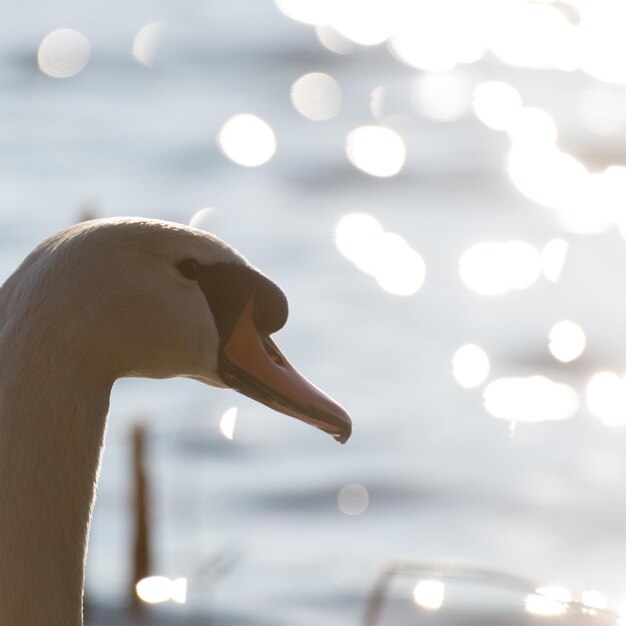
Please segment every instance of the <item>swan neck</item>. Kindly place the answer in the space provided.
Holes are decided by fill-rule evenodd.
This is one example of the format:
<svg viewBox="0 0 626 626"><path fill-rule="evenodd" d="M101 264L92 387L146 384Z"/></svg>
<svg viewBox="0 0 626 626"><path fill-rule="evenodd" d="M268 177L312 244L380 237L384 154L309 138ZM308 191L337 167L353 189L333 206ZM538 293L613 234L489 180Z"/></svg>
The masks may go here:
<svg viewBox="0 0 626 626"><path fill-rule="evenodd" d="M76 367L59 351L34 353L25 346L10 346L0 340L0 497L0 626L41 626L53 624L60 626L82 626L85 555L105 428L111 384L98 380Z"/></svg>

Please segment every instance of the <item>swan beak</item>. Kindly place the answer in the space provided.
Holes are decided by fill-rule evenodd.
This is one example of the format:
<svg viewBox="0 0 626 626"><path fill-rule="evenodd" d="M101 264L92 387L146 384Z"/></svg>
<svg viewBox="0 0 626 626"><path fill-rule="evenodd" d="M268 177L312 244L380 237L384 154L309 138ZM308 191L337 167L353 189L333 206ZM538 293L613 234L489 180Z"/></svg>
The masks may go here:
<svg viewBox="0 0 626 626"><path fill-rule="evenodd" d="M254 320L254 298L251 298L243 310L228 340L222 347L220 357L220 374L225 383L234 389L278 411L301 420L330 434L341 443L345 443L351 435L351 419L347 412L338 404L304 377L291 365L268 335L263 335L257 330Z"/></svg>

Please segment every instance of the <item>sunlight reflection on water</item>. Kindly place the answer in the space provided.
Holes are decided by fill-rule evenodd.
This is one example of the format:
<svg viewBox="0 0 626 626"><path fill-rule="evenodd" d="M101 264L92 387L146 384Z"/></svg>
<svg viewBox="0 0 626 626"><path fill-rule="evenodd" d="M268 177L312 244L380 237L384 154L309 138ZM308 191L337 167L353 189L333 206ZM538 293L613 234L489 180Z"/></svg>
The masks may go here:
<svg viewBox="0 0 626 626"><path fill-rule="evenodd" d="M160 21L156 21L148 24L141 28L134 40L132 49L132 53L136 60L146 66L150 66L154 63L165 25L165 22Z"/></svg>
<svg viewBox="0 0 626 626"><path fill-rule="evenodd" d="M291 100L294 107L300 114L309 119L317 121L327 120L337 115L341 107L341 88L335 79L326 73L314 72L302 76L294 82L291 88Z"/></svg>
<svg viewBox="0 0 626 626"><path fill-rule="evenodd" d="M344 256L350 260L362 271L373 276L381 287L388 292L396 295L407 296L414 294L419 290L425 279L426 270L424 262L420 254L411 248L404 238L397 234L385 232L380 222L370 215L362 213L355 213L342 217L336 228L335 239L337 247Z"/></svg>
<svg viewBox="0 0 626 626"><path fill-rule="evenodd" d="M357 48L356 44L345 37L334 28L331 26L322 24L315 27L316 36L321 44L328 50L337 54L344 55L353 53Z"/></svg>
<svg viewBox="0 0 626 626"><path fill-rule="evenodd" d="M187 578L170 579L162 576L151 576L141 579L136 585L136 592L138 597L144 602L151 604L157 604L172 601L179 604L185 604L187 600Z"/></svg>
<svg viewBox="0 0 626 626"><path fill-rule="evenodd" d="M586 344L586 337L582 328L577 324L569 320L562 320L554 325L549 332L549 349L552 355L561 362L569 362L578 358L584 351Z"/></svg>
<svg viewBox="0 0 626 626"><path fill-rule="evenodd" d="M425 71L440 72L452 69L459 63L473 63L482 58L486 49L483 14L469 3L452 0L443 0L437 3L409 2L400 2L397 7L395 25L388 42L390 51L397 59L408 65Z"/></svg>
<svg viewBox="0 0 626 626"><path fill-rule="evenodd" d="M576 28L561 11L551 6L527 2L509 1L502 3L497 19L498 25L490 31L490 48L501 61L513 66L543 69L553 68L568 71L574 70L578 61L577 54ZM533 32L533 45L528 45L527 35Z"/></svg>
<svg viewBox="0 0 626 626"><path fill-rule="evenodd" d="M449 70L460 64L476 63L489 50L503 63L511 66L538 69L552 69L568 72L580 69L604 83L626 83L626 70L622 62L626 49L621 26L626 18L626 8L620 0L593 2L585 0L568 0L567 9L545 2L527 2L520 0L477 0L471 3L460 0L441 0L435 3L400 0L391 2L380 0L345 0L334 2L327 0L275 0L276 7L290 18L319 28L332 29L346 39L362 45L374 45L386 41L393 56L403 63L425 71L440 72Z"/></svg>
<svg viewBox="0 0 626 626"><path fill-rule="evenodd" d="M577 0L577 7L580 14L579 34L580 56L580 65L583 70L598 79L610 83L624 84L626 80L626 67L622 61L626 52L626 41L623 36L623 31L621 27L626 19L626 5L620 1L588 2L581 0Z"/></svg>
<svg viewBox="0 0 626 626"><path fill-rule="evenodd" d="M370 46L382 43L388 39L394 27L394 13L392 7L390 11L389 5L378 0L343 0L332 4L331 25L336 31L348 39L360 45Z"/></svg>
<svg viewBox="0 0 626 626"><path fill-rule="evenodd" d="M626 113L621 99L611 91L605 89L594 88L584 90L580 95L578 105L580 115L582 121L589 130L600 136L608 136L613 134L618 131L626 119Z"/></svg>
<svg viewBox="0 0 626 626"><path fill-rule="evenodd" d="M457 70L443 73L422 73L413 81L411 96L417 110L431 119L442 122L448 122L456 120L464 116L469 109L471 94L471 83L468 77L463 73Z"/></svg>
<svg viewBox="0 0 626 626"><path fill-rule="evenodd" d="M91 45L86 36L76 30L64 28L48 33L39 46L37 59L40 70L51 77L60 78L68 78L77 74L86 66L91 54Z"/></svg>
<svg viewBox="0 0 626 626"><path fill-rule="evenodd" d="M537 422L569 419L579 408L579 400L577 392L568 385L554 382L543 376L536 375L529 377L499 378L489 383L484 392L484 402L486 410L495 417L512 421Z"/></svg>
<svg viewBox="0 0 626 626"><path fill-rule="evenodd" d="M368 125L356 128L347 135L346 142L346 152L349 159L355 167L370 175L378 177L390 177L399 173L405 163L406 151L403 140L394 130L381 126Z"/></svg>
<svg viewBox="0 0 626 626"><path fill-rule="evenodd" d="M234 436L237 419L238 411L238 407L232 407L225 411L221 417L219 423L219 427L220 431L225 438L229 440L233 440Z"/></svg>
<svg viewBox="0 0 626 626"><path fill-rule="evenodd" d="M545 586L537 589L538 594L527 595L525 607L528 612L534 614L547 616L560 615L565 613L567 608L567 603L572 600L571 593L566 588L558 586Z"/></svg>
<svg viewBox="0 0 626 626"><path fill-rule="evenodd" d="M475 114L483 124L495 130L505 130L510 127L511 123L519 114L523 106L520 94L512 85L501 81L486 81L479 84L474 88L472 106Z"/></svg>
<svg viewBox="0 0 626 626"><path fill-rule="evenodd" d="M484 382L489 374L490 366L489 357L483 349L474 344L466 344L458 349L455 353L452 360L453 372L453 376L462 387L469 388L478 386Z"/></svg>
<svg viewBox="0 0 626 626"><path fill-rule="evenodd" d="M363 485L357 484L349 484L341 489L337 497L337 504L340 511L346 515L355 516L362 514L368 508L370 499L368 491Z"/></svg>
<svg viewBox="0 0 626 626"><path fill-rule="evenodd" d="M333 0L274 0L278 9L287 16L297 21L312 25L319 25L328 23L332 8Z"/></svg>
<svg viewBox="0 0 626 626"><path fill-rule="evenodd" d="M528 288L538 279L542 271L542 264L541 255L535 247L528 243L520 241L510 241L506 242L481 242L471 247L462 254L459 263L459 273L462 280L468 288L482 295L502 295L513 289L519 290Z"/></svg>
<svg viewBox="0 0 626 626"><path fill-rule="evenodd" d="M545 244L541 251L542 270L546 278L550 281L555 283L559 281L563 268L569 247L569 243L563 239L555 238Z"/></svg>
<svg viewBox="0 0 626 626"><path fill-rule="evenodd" d="M262 165L272 158L276 150L276 141L274 133L271 128L265 121L254 115L246 113L242 113L234 116L227 120L221 128L218 135L218 144L224 154L237 164L249 167L254 167Z"/></svg>
<svg viewBox="0 0 626 626"><path fill-rule="evenodd" d="M605 371L594 374L589 381L587 387L587 405L590 411L607 426L621 426L626 425L626 380L614 372Z"/></svg>
<svg viewBox="0 0 626 626"><path fill-rule="evenodd" d="M509 124L506 129L513 144L517 147L524 146L528 146L528 149L538 149L553 146L557 140L558 130L553 118L545 111L536 107L526 107L520 109L516 115L512 116Z"/></svg>
<svg viewBox="0 0 626 626"><path fill-rule="evenodd" d="M443 582L435 580L420 580L415 586L413 590L413 599L416 604L423 608L430 610L437 610L441 608L443 604L445 596L445 586Z"/></svg>
<svg viewBox="0 0 626 626"><path fill-rule="evenodd" d="M372 90L370 94L370 110L374 118L379 120L385 116L385 109L386 87L383 85L379 85Z"/></svg>
<svg viewBox="0 0 626 626"><path fill-rule="evenodd" d="M475 89L473 106L476 114L485 124L493 128L506 131L511 141L508 163L508 171L511 181L523 195L544 206L562 211L561 222L571 232L586 234L604 232L612 222L621 222L623 202L626 197L626 168L612 165L599 172L591 172L579 159L557 147L558 130L553 118L545 111L536 107L517 108L516 97L509 91L511 114L492 115L490 109L491 87L481 95L480 85ZM500 91L504 94L504 88L498 87Z"/></svg>
<svg viewBox="0 0 626 626"><path fill-rule="evenodd" d="M485 569L465 566L459 563L406 561L398 559L390 562L383 570L369 599L365 622L365 626L378 626L384 624L454 624L458 625L495 624L572 624L623 625L616 614L610 610L607 597L597 591L585 590L576 595L565 586L556 584L536 586L529 580ZM410 597L413 606L404 611L399 608Z"/></svg>
<svg viewBox="0 0 626 626"><path fill-rule="evenodd" d="M190 219L188 223L191 227L207 230L209 230L206 226L208 221L215 211L215 207L205 207L205 208L198 210Z"/></svg>
<svg viewBox="0 0 626 626"><path fill-rule="evenodd" d="M609 608L609 604L608 600L606 596L600 592L596 590L583 590L582 595L582 603L587 607L594 609L606 610Z"/></svg>

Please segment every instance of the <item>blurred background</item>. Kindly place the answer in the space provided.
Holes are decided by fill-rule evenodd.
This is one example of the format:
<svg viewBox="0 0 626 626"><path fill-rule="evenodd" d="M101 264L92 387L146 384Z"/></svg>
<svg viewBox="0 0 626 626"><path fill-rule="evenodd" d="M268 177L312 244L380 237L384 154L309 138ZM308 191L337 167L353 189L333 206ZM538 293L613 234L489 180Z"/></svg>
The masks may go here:
<svg viewBox="0 0 626 626"><path fill-rule="evenodd" d="M163 577L140 592L156 619L224 624L335 626L361 623L369 595L381 572L399 559L505 572L547 586L557 599L620 612L626 597L626 309L626 37L626 6L619 0L228 0L105 2L4 0L0 32L0 278L4 279L42 238L70 224L97 216L140 215L191 224L223 237L283 288L290 300L290 319L276 341L300 370L349 409L355 426L347 445L231 392L214 390L190 381L122 380L115 385L88 560L87 593L93 625L102 611L125 607L132 587L132 427L144 423L153 562L149 573ZM443 589L409 568L409 583L389 589L391 612L380 616L380 624L417 624L419 608L444 614ZM557 612L527 601L524 608L536 616Z"/></svg>

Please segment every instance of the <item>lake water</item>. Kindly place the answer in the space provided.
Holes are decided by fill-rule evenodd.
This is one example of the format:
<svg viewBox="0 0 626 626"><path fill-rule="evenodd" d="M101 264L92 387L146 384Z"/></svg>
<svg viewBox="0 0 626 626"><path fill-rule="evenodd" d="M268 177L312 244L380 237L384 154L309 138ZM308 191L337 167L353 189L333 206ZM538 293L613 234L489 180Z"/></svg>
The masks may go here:
<svg viewBox="0 0 626 626"><path fill-rule="evenodd" d="M381 569L395 559L465 563L569 588L578 598L583 590L598 589L616 609L626 594L626 431L598 420L585 405L585 386L596 371L626 372L624 331L626 246L616 227L595 235L571 234L553 213L521 196L506 174L508 138L483 126L471 112L448 124L415 113L407 94L417 72L399 63L381 45L341 57L322 48L311 27L288 20L270 1L101 3L94 7L72 0L49 3L24 0L3 11L0 45L0 278L5 278L40 239L86 216L142 215L187 223L201 209L212 206L196 223L231 243L282 287L290 301L290 320L275 339L299 369L349 409L354 421L354 437L343 447L322 433L229 392L210 389L189 381L120 381L115 385L88 562L88 596L95 605L114 608L126 602L129 573L130 431L138 420L147 425L155 574L188 580L187 604L166 606L168 620L203 614L210 623L303 626L360 624L369 594ZM620 161L619 136L602 144L580 125L572 101L595 81L585 75L511 69L488 59L463 69L470 84L497 78L515 83L528 103L551 110L565 145L592 168ZM539 249L556 237L570 242L560 281L539 277L531 287L494 297L468 290L458 275L462 252L480 241L524 240ZM362 211L376 217L388 232L400 234L423 258L427 274L422 289L407 297L388 293L338 251L334 232L342 216ZM570 386L578 395L581 407L567 420L513 423L492 417L483 404L485 385L496 378L541 375ZM386 179L369 176L350 165L344 152L345 135L356 126L377 123L370 109L370 93L386 85L385 111L407 144L407 161L400 175ZM224 157L215 138L226 118L241 112L255 113L271 125L277 139L276 157L260 168L241 167ZM81 31L92 44L87 67L71 79L53 79L37 70L36 51L44 35L63 26ZM305 119L290 105L289 88L298 77L313 70L332 74L343 90L342 113L323 123ZM452 356L461 345L480 344L492 361L488 380L474 389L461 388L452 375ZM547 350L549 328L561 319L575 320L587 333L587 350L571 364L559 363ZM152 68L137 62L130 53L138 29L157 19L167 23ZM219 418L232 406L238 409L233 441L221 435ZM410 597L398 595L400 610L410 615Z"/></svg>

